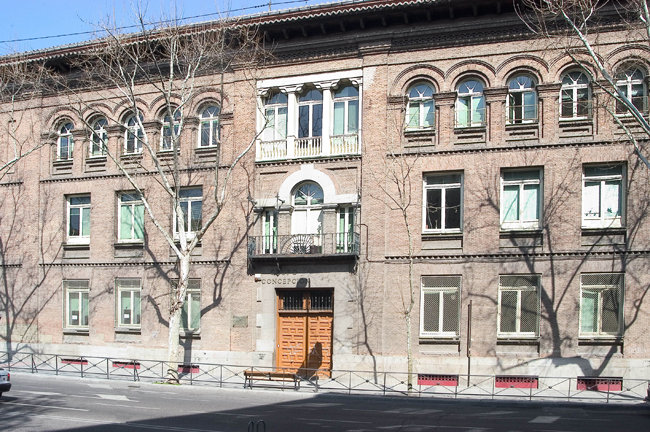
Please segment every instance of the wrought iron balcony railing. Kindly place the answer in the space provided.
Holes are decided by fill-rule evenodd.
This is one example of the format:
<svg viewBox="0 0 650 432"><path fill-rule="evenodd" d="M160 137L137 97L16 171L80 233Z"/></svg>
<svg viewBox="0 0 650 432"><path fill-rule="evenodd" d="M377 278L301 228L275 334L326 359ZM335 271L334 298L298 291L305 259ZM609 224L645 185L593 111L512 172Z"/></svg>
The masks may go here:
<svg viewBox="0 0 650 432"><path fill-rule="evenodd" d="M359 251L360 235L355 232L349 232L345 233L309 234L276 235L264 236L253 236L249 237L248 251L249 256L262 256L266 255L287 256L316 255L358 255Z"/></svg>

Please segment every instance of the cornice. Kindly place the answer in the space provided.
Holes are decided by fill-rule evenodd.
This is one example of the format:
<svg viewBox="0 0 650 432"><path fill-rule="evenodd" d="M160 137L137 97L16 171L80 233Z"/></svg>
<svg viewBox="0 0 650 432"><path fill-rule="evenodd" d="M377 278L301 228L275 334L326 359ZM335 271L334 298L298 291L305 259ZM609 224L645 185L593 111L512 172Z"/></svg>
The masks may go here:
<svg viewBox="0 0 650 432"><path fill-rule="evenodd" d="M455 254L433 255L417 255L411 258L416 262L439 261L478 261L487 262L517 260L524 258L555 259L570 259L590 257L637 257L650 256L650 250L634 250L630 251L578 251L556 252L526 253L504 253L482 254ZM385 255L385 263L402 263L410 261L408 255Z"/></svg>
<svg viewBox="0 0 650 432"><path fill-rule="evenodd" d="M145 267L168 266L176 266L179 261L143 261L141 262L65 262L43 263L39 263L39 266L44 267L107 267L111 268L120 267ZM226 259L221 260L212 260L192 261L192 265L200 265L211 266L228 263L232 260Z"/></svg>

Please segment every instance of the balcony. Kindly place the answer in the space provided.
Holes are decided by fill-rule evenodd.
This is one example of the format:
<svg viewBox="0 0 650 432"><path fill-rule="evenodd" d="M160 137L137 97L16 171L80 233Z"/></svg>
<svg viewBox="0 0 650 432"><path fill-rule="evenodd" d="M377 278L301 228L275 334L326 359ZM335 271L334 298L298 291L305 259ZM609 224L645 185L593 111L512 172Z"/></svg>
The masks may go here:
<svg viewBox="0 0 650 432"><path fill-rule="evenodd" d="M292 159L312 158L332 156L356 155L360 154L359 135L355 134L337 135L326 137L311 137L301 138L289 137L285 140L261 141L258 146L257 161L264 161Z"/></svg>
<svg viewBox="0 0 650 432"><path fill-rule="evenodd" d="M359 256L360 238L359 233L350 232L346 233L302 234L267 236L249 236L248 253L250 259L276 258L283 257L287 258L346 257L355 257Z"/></svg>

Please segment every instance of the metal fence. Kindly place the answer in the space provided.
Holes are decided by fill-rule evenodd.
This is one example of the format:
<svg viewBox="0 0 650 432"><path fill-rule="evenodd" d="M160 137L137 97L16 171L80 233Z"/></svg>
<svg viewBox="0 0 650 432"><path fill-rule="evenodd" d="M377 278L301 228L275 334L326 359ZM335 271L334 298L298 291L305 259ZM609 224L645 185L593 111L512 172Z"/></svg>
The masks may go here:
<svg viewBox="0 0 650 432"><path fill-rule="evenodd" d="M181 383L193 385L209 385L221 387L248 387L347 394L367 394L383 396L400 396L505 400L503 399L546 400L607 403L614 402L642 402L646 394L649 381L616 377L556 377L497 375L436 375L413 373L410 390L407 372L356 371L350 370L297 369L203 363L173 364L163 361L89 356L77 357L69 355L0 352L0 366L10 371L17 371L103 379L127 380L151 382L165 380L169 366L177 368Z"/></svg>

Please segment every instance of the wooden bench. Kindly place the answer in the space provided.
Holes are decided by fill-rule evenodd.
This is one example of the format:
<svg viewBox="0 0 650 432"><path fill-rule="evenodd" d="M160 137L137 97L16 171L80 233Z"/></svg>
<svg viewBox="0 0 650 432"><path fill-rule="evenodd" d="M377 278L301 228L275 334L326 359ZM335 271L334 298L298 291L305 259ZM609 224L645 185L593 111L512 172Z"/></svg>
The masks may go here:
<svg viewBox="0 0 650 432"><path fill-rule="evenodd" d="M252 389L253 385L253 381L270 381L289 382L293 382L295 391L300 390L300 377L294 373L283 371L268 371L246 370L244 372L245 379L244 388L248 387Z"/></svg>

